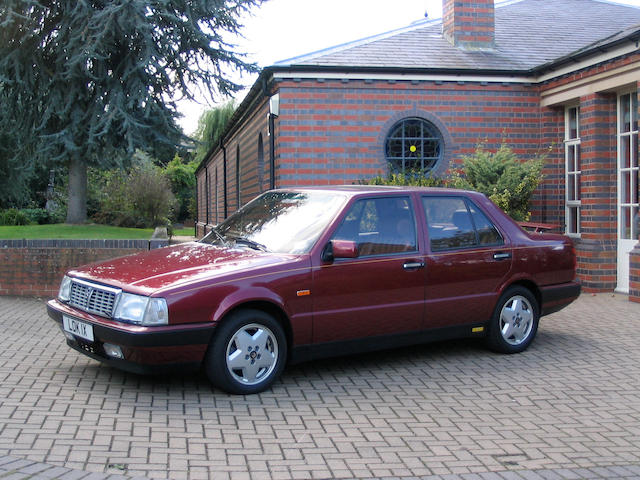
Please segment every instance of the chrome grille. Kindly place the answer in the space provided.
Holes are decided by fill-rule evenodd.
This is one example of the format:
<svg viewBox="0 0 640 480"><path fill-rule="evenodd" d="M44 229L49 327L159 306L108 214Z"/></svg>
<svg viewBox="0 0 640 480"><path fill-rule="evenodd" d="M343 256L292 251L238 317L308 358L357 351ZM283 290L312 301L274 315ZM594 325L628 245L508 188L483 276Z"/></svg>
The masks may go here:
<svg viewBox="0 0 640 480"><path fill-rule="evenodd" d="M114 307L119 290L88 282L77 280L72 280L71 290L69 304L84 311L108 317L112 317Z"/></svg>

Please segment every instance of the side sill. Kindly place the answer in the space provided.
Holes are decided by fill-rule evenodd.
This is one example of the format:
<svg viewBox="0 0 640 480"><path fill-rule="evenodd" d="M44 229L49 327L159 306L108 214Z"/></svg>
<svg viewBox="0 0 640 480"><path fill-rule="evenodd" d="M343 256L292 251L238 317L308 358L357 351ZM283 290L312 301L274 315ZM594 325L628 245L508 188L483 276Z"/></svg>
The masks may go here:
<svg viewBox="0 0 640 480"><path fill-rule="evenodd" d="M377 336L341 341L330 342L319 344L306 344L293 347L289 363L294 364L319 359L347 355L364 353L374 351L397 348L403 346L423 344L452 339L471 338L483 338L486 333L486 324L470 324L461 326L440 328L422 331L416 331L388 336Z"/></svg>

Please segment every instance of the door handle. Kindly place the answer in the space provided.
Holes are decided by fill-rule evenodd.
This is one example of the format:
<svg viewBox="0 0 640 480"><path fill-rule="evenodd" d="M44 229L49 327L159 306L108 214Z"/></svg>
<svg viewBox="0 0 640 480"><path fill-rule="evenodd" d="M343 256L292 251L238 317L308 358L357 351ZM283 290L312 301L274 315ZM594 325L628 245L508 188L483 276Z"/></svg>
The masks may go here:
<svg viewBox="0 0 640 480"><path fill-rule="evenodd" d="M425 262L405 262L402 267L406 270L408 270L422 268L425 266Z"/></svg>
<svg viewBox="0 0 640 480"><path fill-rule="evenodd" d="M494 253L493 255L493 259L496 260L503 260L511 258L511 253L507 252L500 252L498 253Z"/></svg>

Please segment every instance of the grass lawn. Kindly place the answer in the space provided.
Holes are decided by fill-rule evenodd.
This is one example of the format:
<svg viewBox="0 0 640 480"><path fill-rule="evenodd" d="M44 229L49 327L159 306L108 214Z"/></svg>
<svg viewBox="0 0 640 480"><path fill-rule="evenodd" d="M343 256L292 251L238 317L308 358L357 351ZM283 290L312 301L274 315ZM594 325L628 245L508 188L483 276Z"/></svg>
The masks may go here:
<svg viewBox="0 0 640 480"><path fill-rule="evenodd" d="M56 224L48 225L8 226L0 226L0 239L150 239L154 229L125 228L94 224L80 225ZM194 236L194 228L187 228L174 231L174 236Z"/></svg>

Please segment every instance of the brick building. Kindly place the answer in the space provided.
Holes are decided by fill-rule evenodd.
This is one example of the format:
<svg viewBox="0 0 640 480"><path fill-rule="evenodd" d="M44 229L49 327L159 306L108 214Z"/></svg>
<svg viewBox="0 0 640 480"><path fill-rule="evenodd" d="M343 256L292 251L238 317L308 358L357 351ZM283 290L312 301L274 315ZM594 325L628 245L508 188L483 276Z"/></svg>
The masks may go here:
<svg viewBox="0 0 640 480"><path fill-rule="evenodd" d="M443 19L417 21L409 27L284 61L264 69L233 117L223 137L197 171L198 229L199 235L259 193L273 187L320 184L348 184L389 171L418 167L442 176L483 140L489 148L497 148L504 138L525 161L551 145L543 181L536 194L532 221L557 224L561 230L575 238L579 275L585 290L630 292L630 298L640 301L640 253L638 223L638 88L640 81L640 9L601 0L511 0L494 5L493 0L443 0Z"/></svg>

